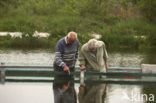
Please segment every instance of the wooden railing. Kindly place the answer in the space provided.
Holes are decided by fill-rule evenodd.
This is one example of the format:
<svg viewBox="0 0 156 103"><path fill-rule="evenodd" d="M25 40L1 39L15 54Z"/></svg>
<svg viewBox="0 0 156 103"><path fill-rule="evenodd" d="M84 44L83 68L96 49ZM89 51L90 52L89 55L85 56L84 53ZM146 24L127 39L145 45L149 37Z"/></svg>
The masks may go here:
<svg viewBox="0 0 156 103"><path fill-rule="evenodd" d="M131 78L137 76L139 77L146 76L150 78L151 77L156 77L156 73L154 72L150 73L142 72L142 68L125 67L124 67L109 67L108 71L106 72L89 71L88 71L84 74L91 75L103 75L108 77L108 78L112 76L122 76L127 78L129 79L133 79ZM21 66L10 65L6 65L3 63L1 63L0 66L0 72L1 70L0 75L2 84L4 81L5 83L6 72L9 71L13 72L13 73L17 71L28 71L29 73L29 70L33 70L33 72L36 71L41 71L42 69L42 73L45 69L45 71L47 70L53 73L54 69L53 71L53 66L34 66L36 65L32 66L33 65L28 66L24 66L20 65ZM78 66L76 66L76 70L75 74L76 72L79 76L80 74L80 67ZM105 80L107 80L106 78ZM155 80L154 82L156 82Z"/></svg>

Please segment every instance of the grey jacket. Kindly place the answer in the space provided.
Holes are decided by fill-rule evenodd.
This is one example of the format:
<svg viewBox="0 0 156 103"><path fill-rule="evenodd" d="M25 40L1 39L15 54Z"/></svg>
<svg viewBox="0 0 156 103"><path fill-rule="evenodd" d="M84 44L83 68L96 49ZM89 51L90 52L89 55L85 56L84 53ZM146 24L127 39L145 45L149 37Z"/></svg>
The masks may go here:
<svg viewBox="0 0 156 103"><path fill-rule="evenodd" d="M87 70L96 70L105 72L106 71L105 66L105 65L104 61L107 60L108 56L105 46L105 43L102 41L97 41L97 46L96 55L95 55L89 51L88 47L88 43L86 43L82 46L79 57L80 65L84 64L85 65Z"/></svg>

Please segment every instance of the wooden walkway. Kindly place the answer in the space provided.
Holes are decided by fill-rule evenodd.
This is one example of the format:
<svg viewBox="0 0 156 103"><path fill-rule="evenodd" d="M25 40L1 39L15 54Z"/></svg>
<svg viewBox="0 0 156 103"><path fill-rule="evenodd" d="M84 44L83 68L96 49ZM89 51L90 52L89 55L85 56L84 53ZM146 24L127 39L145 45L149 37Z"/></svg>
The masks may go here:
<svg viewBox="0 0 156 103"><path fill-rule="evenodd" d="M85 82L89 81L86 78L95 77L92 79L90 79L91 81L101 83L105 82L120 83L156 83L156 65L144 64L142 64L140 68L126 67L110 67L107 72L88 71L87 72L85 71ZM12 81L16 82L20 81L37 82L51 82L55 79L53 78L54 74L54 71L52 66L21 66L7 65L1 64L0 67L0 77L1 83L3 83L7 81ZM75 81L79 82L81 78L80 79L80 75L81 71L80 72L80 67L76 67L75 70L75 72L71 73L75 75ZM55 73L57 73L56 71Z"/></svg>

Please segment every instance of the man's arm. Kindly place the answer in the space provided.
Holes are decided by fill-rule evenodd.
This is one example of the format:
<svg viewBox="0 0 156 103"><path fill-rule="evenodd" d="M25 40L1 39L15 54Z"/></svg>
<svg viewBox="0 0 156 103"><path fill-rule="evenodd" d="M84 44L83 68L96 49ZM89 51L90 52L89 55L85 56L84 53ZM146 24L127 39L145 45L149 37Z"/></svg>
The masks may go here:
<svg viewBox="0 0 156 103"><path fill-rule="evenodd" d="M63 50L61 46L61 43L59 41L56 46L55 58L54 59L54 64L62 68L66 65L62 60L62 56Z"/></svg>
<svg viewBox="0 0 156 103"><path fill-rule="evenodd" d="M104 59L106 71L108 70L108 66L107 62L108 56L107 51L105 45L105 44L104 42L103 48L104 56L103 54L104 58Z"/></svg>
<svg viewBox="0 0 156 103"><path fill-rule="evenodd" d="M75 56L75 60L74 63L75 61L75 65L79 55L79 50L78 52L79 48L79 41L77 39L77 46L76 44L77 48Z"/></svg>
<svg viewBox="0 0 156 103"><path fill-rule="evenodd" d="M69 76L70 74L70 70L68 66L66 66L66 65L62 60L62 56L63 50L60 42L58 42L56 46L56 51L54 60L54 64L60 67L65 71L68 72Z"/></svg>
<svg viewBox="0 0 156 103"><path fill-rule="evenodd" d="M82 52L82 47L80 53L79 58L81 70L84 70L85 68L85 63L86 65L85 58Z"/></svg>
<svg viewBox="0 0 156 103"><path fill-rule="evenodd" d="M107 72L108 69L107 60L105 60L105 66Z"/></svg>

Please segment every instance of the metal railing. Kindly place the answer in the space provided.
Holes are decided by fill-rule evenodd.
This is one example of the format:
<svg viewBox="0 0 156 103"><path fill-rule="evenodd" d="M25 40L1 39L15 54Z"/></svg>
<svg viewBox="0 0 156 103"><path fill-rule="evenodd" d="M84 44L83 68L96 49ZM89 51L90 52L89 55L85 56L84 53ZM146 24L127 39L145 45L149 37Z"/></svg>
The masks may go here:
<svg viewBox="0 0 156 103"><path fill-rule="evenodd" d="M147 77L151 78L152 77L156 77L156 72L153 73L153 72L150 73L142 72L142 68L143 68L145 67L140 68L128 67L109 67L108 71L106 72L90 71L85 72L85 75L95 75L106 76L109 78L105 79L105 81L109 81L112 80L112 77L116 79L118 79L115 77L119 76L117 77L126 77L128 79L133 79L133 77ZM14 73L17 77L19 72L24 74L29 73L31 74L33 72L38 72L42 73L44 72L49 73L47 72L53 73L54 69L53 71L53 66L34 66L36 65L32 66L25 66L19 65L21 66L9 65L5 65L5 63L1 63L0 66L0 71L1 83L4 83L6 79L6 76L9 76L7 75L6 74L7 71L7 74L12 73ZM81 78L80 73L80 67L78 66L76 66L76 70L73 74L75 75L76 74L80 76ZM21 73L19 76L27 77L30 75L21 75ZM156 80L154 81L155 83L156 81ZM38 74L37 76L39 76ZM109 79L110 77L111 79ZM147 79L146 81L148 81Z"/></svg>

